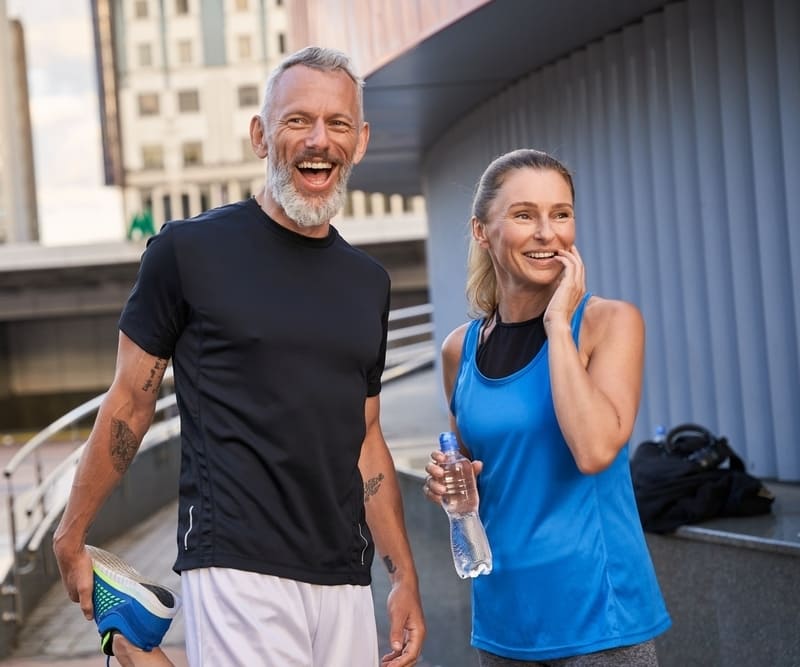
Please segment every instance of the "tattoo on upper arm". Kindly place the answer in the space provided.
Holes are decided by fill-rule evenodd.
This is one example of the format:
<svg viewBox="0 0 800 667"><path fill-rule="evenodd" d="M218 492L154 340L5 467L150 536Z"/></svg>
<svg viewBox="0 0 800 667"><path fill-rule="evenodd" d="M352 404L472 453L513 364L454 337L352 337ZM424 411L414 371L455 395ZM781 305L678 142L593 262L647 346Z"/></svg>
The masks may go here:
<svg viewBox="0 0 800 667"><path fill-rule="evenodd" d="M390 557L391 556L386 555L383 559L385 565L389 573L392 574L396 572L397 568L394 564Z"/></svg>
<svg viewBox="0 0 800 667"><path fill-rule="evenodd" d="M157 358L149 373L149 376L142 387L142 390L146 392L157 393L161 385L161 382L168 363L168 359Z"/></svg>
<svg viewBox="0 0 800 667"><path fill-rule="evenodd" d="M371 496L375 495L378 491L381 483L384 478L383 472L379 474L371 479L364 483L364 503L368 502Z"/></svg>
<svg viewBox="0 0 800 667"><path fill-rule="evenodd" d="M124 474L136 453L138 445L135 435L128 425L123 421L118 419L112 418L111 423L111 443L110 452L114 468L119 474Z"/></svg>

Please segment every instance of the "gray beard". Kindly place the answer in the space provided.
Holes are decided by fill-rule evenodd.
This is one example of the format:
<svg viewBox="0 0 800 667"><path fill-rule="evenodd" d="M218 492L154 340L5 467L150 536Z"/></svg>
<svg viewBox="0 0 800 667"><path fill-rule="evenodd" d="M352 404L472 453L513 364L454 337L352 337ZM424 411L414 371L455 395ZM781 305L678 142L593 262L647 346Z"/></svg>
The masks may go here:
<svg viewBox="0 0 800 667"><path fill-rule="evenodd" d="M267 167L269 187L273 198L280 206L289 218L302 227L316 227L329 222L341 209L344 205L347 193L347 184L353 164L342 165L338 180L332 193L326 196L303 196L296 188L292 181L292 170L284 163L273 160L274 151L269 151L267 157Z"/></svg>

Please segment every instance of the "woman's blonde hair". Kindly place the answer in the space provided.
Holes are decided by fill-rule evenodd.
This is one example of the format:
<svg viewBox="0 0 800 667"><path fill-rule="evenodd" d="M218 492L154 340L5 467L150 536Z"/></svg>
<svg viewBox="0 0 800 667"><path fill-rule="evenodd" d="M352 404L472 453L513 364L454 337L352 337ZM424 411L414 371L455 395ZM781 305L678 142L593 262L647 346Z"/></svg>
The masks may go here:
<svg viewBox="0 0 800 667"><path fill-rule="evenodd" d="M552 170L562 175L569 185L573 200L575 195L572 175L563 164L548 154L534 149L518 149L499 156L489 164L478 182L472 206L472 218L483 224L488 224L489 210L505 180L508 173L519 169L528 168L543 170ZM471 317L487 317L496 310L498 303L497 285L493 263L487 250L481 247L471 235L468 253L466 292Z"/></svg>

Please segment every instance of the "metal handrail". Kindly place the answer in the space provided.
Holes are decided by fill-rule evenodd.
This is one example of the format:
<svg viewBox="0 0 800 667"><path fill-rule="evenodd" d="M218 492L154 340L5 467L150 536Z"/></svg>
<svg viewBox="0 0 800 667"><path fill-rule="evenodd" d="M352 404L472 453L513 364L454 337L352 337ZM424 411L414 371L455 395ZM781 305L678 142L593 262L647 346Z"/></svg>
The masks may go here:
<svg viewBox="0 0 800 667"><path fill-rule="evenodd" d="M66 413L30 438L9 461L4 468L4 477L10 478L22 462L26 459L51 437L97 410L108 392L103 393L85 402ZM171 364L165 371L162 382L172 380L174 376Z"/></svg>

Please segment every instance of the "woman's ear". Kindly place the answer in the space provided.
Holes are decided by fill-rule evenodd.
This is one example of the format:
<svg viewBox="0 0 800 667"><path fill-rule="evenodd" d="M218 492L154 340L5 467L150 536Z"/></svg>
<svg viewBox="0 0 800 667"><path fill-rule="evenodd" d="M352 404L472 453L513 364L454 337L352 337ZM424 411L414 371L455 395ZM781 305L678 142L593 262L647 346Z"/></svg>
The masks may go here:
<svg viewBox="0 0 800 667"><path fill-rule="evenodd" d="M476 217L474 215L471 219L472 236L481 248L488 248L488 240L485 231L485 224Z"/></svg>

